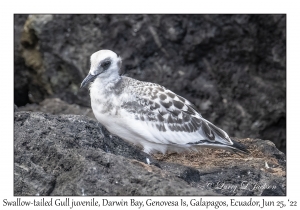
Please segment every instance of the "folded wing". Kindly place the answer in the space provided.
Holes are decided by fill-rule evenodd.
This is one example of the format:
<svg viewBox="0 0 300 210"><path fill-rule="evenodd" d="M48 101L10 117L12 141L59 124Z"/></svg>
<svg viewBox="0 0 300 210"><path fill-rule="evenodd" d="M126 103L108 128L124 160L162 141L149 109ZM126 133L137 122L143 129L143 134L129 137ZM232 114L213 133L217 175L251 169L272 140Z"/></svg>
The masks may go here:
<svg viewBox="0 0 300 210"><path fill-rule="evenodd" d="M211 123L203 118L200 113L197 112L195 107L187 100L167 89L161 86L155 84L149 83L149 85L136 86L134 92L138 92L138 97L132 98L132 100L125 101L121 106L137 120L139 120L144 123L146 129L152 130L155 143L163 143L182 145L233 145L232 141L229 137L226 132Z"/></svg>

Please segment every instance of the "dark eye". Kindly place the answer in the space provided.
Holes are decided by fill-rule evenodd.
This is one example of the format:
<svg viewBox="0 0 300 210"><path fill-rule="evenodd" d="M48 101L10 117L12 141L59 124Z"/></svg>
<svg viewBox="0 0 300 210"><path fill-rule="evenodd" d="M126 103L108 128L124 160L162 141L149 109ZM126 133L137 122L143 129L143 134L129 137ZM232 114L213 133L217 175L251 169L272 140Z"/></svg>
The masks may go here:
<svg viewBox="0 0 300 210"><path fill-rule="evenodd" d="M111 62L109 61L104 61L101 65L102 68L106 69L110 66Z"/></svg>

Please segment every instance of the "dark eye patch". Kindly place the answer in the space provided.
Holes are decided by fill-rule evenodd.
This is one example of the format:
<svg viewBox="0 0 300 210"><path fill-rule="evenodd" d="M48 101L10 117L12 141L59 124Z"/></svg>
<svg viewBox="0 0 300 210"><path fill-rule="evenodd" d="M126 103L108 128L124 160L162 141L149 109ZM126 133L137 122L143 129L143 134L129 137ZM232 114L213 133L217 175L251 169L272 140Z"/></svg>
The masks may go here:
<svg viewBox="0 0 300 210"><path fill-rule="evenodd" d="M101 66L104 70L109 69L107 68L111 65L111 61L109 60L105 60L107 61L103 61L101 64Z"/></svg>

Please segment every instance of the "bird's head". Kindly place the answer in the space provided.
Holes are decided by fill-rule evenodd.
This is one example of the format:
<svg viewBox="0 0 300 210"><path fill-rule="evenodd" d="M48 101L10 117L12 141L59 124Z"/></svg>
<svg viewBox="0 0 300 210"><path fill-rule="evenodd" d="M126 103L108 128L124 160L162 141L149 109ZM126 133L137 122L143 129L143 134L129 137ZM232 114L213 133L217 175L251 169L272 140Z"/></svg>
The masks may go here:
<svg viewBox="0 0 300 210"><path fill-rule="evenodd" d="M107 50L101 50L92 54L90 58L91 65L89 73L86 77L81 83L81 87L83 87L87 85L98 77L103 79L104 80L113 80L119 77L119 72L121 65L122 61L120 57L115 53L113 51Z"/></svg>

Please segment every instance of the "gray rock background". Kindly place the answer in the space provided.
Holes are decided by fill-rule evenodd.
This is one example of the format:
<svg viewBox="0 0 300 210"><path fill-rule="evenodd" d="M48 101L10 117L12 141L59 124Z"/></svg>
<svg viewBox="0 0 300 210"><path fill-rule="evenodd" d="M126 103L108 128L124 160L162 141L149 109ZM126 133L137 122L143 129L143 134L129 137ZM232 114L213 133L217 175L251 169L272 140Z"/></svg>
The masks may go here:
<svg viewBox="0 0 300 210"><path fill-rule="evenodd" d="M128 75L137 79L161 84L186 98L195 104L203 116L226 131L232 136L243 138L249 137L270 140L282 151L286 151L286 16L280 14L270 15L115 15L21 15L15 14L14 75L14 96L15 104L19 107L28 105L32 107L47 99L55 97L69 104L78 105L84 108L90 108L90 101L87 89L79 89L80 83L89 71L89 57L92 53L101 49L110 49L122 56L123 62L122 71Z"/></svg>

